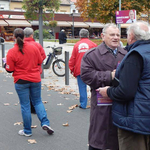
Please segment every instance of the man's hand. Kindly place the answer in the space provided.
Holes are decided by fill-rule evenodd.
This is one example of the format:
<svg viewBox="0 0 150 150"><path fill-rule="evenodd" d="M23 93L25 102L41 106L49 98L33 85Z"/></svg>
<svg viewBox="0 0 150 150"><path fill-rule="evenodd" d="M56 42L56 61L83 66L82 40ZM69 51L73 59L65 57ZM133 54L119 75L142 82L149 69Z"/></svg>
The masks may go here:
<svg viewBox="0 0 150 150"><path fill-rule="evenodd" d="M111 72L112 80L116 77L115 76L116 69Z"/></svg>
<svg viewBox="0 0 150 150"><path fill-rule="evenodd" d="M97 89L96 91L100 91L98 92L103 96L101 97L108 98L107 91L107 89L110 87L108 86L104 87L102 87Z"/></svg>
<svg viewBox="0 0 150 150"><path fill-rule="evenodd" d="M3 62L6 63L6 58L2 58Z"/></svg>

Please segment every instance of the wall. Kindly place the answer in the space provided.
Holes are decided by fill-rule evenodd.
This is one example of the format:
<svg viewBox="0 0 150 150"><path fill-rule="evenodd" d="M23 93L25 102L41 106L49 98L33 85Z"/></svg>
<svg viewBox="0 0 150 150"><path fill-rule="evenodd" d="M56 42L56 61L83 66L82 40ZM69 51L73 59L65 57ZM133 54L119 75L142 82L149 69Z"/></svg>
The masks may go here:
<svg viewBox="0 0 150 150"><path fill-rule="evenodd" d="M5 1L0 1L0 10L9 10L9 2Z"/></svg>
<svg viewBox="0 0 150 150"><path fill-rule="evenodd" d="M16 10L19 9L17 10L22 10L22 3L20 2L11 2L10 5L10 10Z"/></svg>

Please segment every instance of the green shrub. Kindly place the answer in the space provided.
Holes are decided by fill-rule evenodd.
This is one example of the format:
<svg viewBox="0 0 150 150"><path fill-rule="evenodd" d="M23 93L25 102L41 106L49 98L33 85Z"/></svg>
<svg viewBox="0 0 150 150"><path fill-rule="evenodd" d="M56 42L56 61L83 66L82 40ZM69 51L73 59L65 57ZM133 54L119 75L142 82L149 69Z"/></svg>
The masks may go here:
<svg viewBox="0 0 150 150"><path fill-rule="evenodd" d="M43 30L43 39L53 39L55 37L51 35L48 30L44 29ZM34 33L34 39L39 39L39 30L35 30Z"/></svg>

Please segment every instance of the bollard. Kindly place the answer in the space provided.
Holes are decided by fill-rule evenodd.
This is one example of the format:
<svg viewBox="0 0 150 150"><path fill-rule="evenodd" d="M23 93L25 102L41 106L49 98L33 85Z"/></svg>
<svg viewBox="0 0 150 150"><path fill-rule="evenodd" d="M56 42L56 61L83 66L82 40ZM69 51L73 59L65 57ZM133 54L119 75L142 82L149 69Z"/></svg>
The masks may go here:
<svg viewBox="0 0 150 150"><path fill-rule="evenodd" d="M5 47L4 43L1 44L2 50L2 58L6 57L5 56ZM4 64L3 59L2 61L2 67Z"/></svg>
<svg viewBox="0 0 150 150"><path fill-rule="evenodd" d="M0 43L2 50L2 57L3 59L5 56L5 44L4 46L5 39L2 37L0 37ZM2 58L2 67L3 67L4 63Z"/></svg>
<svg viewBox="0 0 150 150"><path fill-rule="evenodd" d="M44 71L43 62L41 65L42 71L41 77L43 80L44 76Z"/></svg>
<svg viewBox="0 0 150 150"><path fill-rule="evenodd" d="M69 52L65 51L65 85L69 85L69 64L68 66L69 58Z"/></svg>

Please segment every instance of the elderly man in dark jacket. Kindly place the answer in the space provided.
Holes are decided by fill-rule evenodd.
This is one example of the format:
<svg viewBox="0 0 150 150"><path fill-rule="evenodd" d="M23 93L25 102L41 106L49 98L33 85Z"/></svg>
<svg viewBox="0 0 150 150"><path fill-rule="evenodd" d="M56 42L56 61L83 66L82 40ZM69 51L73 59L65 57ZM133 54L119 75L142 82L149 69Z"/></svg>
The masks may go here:
<svg viewBox="0 0 150 150"><path fill-rule="evenodd" d="M106 24L103 30L101 35L103 40L103 43L87 52L85 54L82 60L81 65L81 78L85 83L91 87L91 103L90 118L89 139L89 150L101 150L105 149L118 150L118 144L117 129L112 123L112 119L111 114L112 104L111 100L107 99L103 100L102 104L99 100L99 96L97 91L96 93L97 88L111 85L112 81L114 77L115 71L114 71L117 67L118 63L122 60L126 53L126 51L120 47L118 46L120 41L120 32L116 25L114 24Z"/></svg>
<svg viewBox="0 0 150 150"><path fill-rule="evenodd" d="M118 128L119 145L119 149L124 150L150 150L150 27L148 23L139 21L130 25L127 32L127 40L128 44L127 49L129 51L120 64L116 71L115 77L118 81L118 86L113 86L109 88L107 87L99 89L101 94L105 97L109 96L113 101L113 106L112 110L113 122Z"/></svg>
<svg viewBox="0 0 150 150"><path fill-rule="evenodd" d="M63 44L66 43L67 39L67 37L64 29L62 29L59 33L59 44Z"/></svg>

